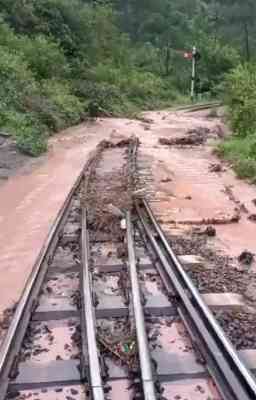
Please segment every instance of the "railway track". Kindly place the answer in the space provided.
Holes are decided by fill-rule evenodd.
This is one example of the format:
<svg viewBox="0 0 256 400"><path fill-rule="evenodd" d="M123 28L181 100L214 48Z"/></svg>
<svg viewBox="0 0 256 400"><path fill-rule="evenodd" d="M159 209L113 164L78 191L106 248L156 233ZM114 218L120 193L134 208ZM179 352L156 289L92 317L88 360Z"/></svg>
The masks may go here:
<svg viewBox="0 0 256 400"><path fill-rule="evenodd" d="M33 390L39 400L46 398L83 399L89 397L95 400L129 398L152 400L159 399L183 399L174 383L185 384L190 380L191 399L197 394L200 398L234 400L256 399L256 381L223 332L182 267L180 261L173 252L145 199L133 199L132 194L135 184L138 140L133 138L113 148L107 142L99 146L75 184L56 220L41 252L19 303L0 351L0 400L11 398L25 399L30 397ZM113 206L102 212L102 206L108 204L113 195L113 186L117 192L120 209ZM106 179L116 165L117 171L111 186ZM47 397L52 390L55 396ZM125 185L126 192L120 192Z"/></svg>
<svg viewBox="0 0 256 400"><path fill-rule="evenodd" d="M206 110L208 109L221 107L223 105L220 101L216 101L214 102L202 103L197 104L193 104L186 106L180 107L175 110L180 111L178 110L182 111L193 112Z"/></svg>

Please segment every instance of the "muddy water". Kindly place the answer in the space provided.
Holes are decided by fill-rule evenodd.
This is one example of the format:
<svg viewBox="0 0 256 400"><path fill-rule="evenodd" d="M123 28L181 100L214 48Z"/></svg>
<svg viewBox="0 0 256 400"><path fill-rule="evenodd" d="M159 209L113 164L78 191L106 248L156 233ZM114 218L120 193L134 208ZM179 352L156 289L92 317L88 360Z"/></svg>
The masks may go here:
<svg viewBox="0 0 256 400"><path fill-rule="evenodd" d="M11 178L0 187L0 222L1 226L0 237L0 312L18 299L49 229L60 207L91 151L99 141L110 136L115 137L121 135L128 136L135 134L140 137L142 158L152 167L153 191L159 201L154 204L154 210L166 226L173 226L169 221L200 221L205 218L219 217L228 218L233 215L236 204L228 198L225 192L225 185L231 185L235 196L250 209L250 212L255 212L256 208L250 201L256 197L256 188L237 180L230 170L219 173L209 172L209 165L217 160L211 153L209 141L205 145L194 148L162 147L158 142L159 137L176 137L185 134L187 130L203 126L211 130L217 125L224 126L219 119L211 119L207 117L208 111L192 113L162 111L145 113L143 122L124 119L103 119L91 124L85 124L72 128L53 138L50 143L50 151L41 164ZM242 214L239 224L216 225L217 236L213 245L236 257L245 248L256 253L255 223L248 220L247 214Z"/></svg>
<svg viewBox="0 0 256 400"><path fill-rule="evenodd" d="M249 215L256 212L256 208L252 201L256 196L256 188L236 178L233 172L227 165L223 165L222 172L211 172L211 166L221 161L211 152L219 132L228 133L222 122L217 118L211 119L207 117L209 111L202 111L194 113L168 113L164 111L157 113L144 113L145 117L151 120L151 134L141 136L142 145L140 150L141 162L150 164L152 171L152 179L150 193L154 193L154 200L153 209L165 227L182 224L182 229L191 224L217 223L216 228L217 234L216 239L211 241L213 246L231 256L236 257L246 249L256 254L255 222L248 220ZM186 135L188 130L202 127L210 130L209 138L204 145L196 146L161 146L158 141L160 137L174 138ZM233 218L238 213L240 218L239 223L231 223ZM232 197L228 196L227 187L232 191ZM248 211L243 211L243 204Z"/></svg>
<svg viewBox="0 0 256 400"><path fill-rule="evenodd" d="M74 130L73 137L70 131L66 132L59 136L54 138L50 144L51 149L48 156L43 163L25 174L20 174L10 179L0 187L0 222L1 226L0 237L1 252L0 257L0 313L7 307L11 306L19 297L52 223L72 186L80 173L90 153L100 141L112 132L112 128L102 130L102 123L98 122L95 126L82 126Z"/></svg>

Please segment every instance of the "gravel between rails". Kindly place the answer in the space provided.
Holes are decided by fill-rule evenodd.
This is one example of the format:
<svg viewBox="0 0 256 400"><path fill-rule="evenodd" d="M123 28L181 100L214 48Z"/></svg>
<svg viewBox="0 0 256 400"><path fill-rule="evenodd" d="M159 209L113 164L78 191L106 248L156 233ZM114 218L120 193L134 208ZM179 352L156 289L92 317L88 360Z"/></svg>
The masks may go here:
<svg viewBox="0 0 256 400"><path fill-rule="evenodd" d="M224 330L228 337L238 350L251 349L256 349L256 334L255 336L256 328L256 314L251 312L241 311L228 311L224 312L216 313L215 315L220 324Z"/></svg>
<svg viewBox="0 0 256 400"><path fill-rule="evenodd" d="M231 257L219 254L209 247L206 236L192 234L187 237L181 237L177 236L173 237L169 237L170 243L176 254L179 255L193 254L202 256L205 260L204 264L191 267L185 268L187 272L201 293L209 293L211 292L216 293L231 292L240 294L244 294L250 279L247 268L242 269L238 269L234 267L232 258Z"/></svg>
<svg viewBox="0 0 256 400"><path fill-rule="evenodd" d="M233 259L229 257L218 254L212 249L209 248L208 239L206 236L200 236L192 234L188 237L174 237L169 240L177 255L192 254L201 255L206 260L205 265L198 265L185 268L187 272L198 289L202 293L217 293L230 292L244 295L247 287L250 281L250 275L246 267L240 270L235 268L232 264ZM252 349L256 349L256 314L250 309L243 311L222 311L214 314L226 334L237 350Z"/></svg>

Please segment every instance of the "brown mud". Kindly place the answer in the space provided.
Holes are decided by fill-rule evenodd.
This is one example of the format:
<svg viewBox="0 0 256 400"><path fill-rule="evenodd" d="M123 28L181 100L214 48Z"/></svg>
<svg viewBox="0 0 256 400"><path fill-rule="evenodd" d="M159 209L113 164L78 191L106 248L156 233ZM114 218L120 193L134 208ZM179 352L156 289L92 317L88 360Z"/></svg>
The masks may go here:
<svg viewBox="0 0 256 400"><path fill-rule="evenodd" d="M36 166L41 164L41 163L44 158L44 156L38 158L34 158L24 154L19 151L14 141L10 137L0 133L0 185L4 183L18 172L28 173L32 168Z"/></svg>
<svg viewBox="0 0 256 400"><path fill-rule="evenodd" d="M255 257L250 265L245 265L239 262L239 257L244 250L256 255L255 224L254 218L247 218L255 214L256 187L237 179L230 167L218 159L213 151L216 141L229 133L221 117L211 118L209 111L200 111L191 113L182 111L176 112L166 110L164 111L144 113L141 120L115 119L102 119L70 129L51 139L49 155L44 159L40 167L32 168L26 176L15 176L4 182L0 189L0 220L6 229L0 236L1 251L0 260L0 271L3 278L0 283L0 296L1 310L12 305L18 298L49 228L68 191L90 153L102 139L107 139L106 146L110 156L102 169L99 163L95 171L94 182L95 187L89 196L90 206L94 206L90 222L92 230L108 236L110 219L113 219L113 209L106 206L113 205L122 212L129 208L130 200L125 189L127 182L126 172L120 162L120 155L124 150L117 142L126 142L134 134L139 137L140 143L138 158L140 181L139 187L146 191L154 212L178 252L182 254L202 254L207 263L188 272L201 291L234 291L240 293L247 292L249 282L252 283L256 269ZM209 224L214 227L216 235L212 237L195 234L194 228L206 229ZM115 216L116 222L110 231L119 235L120 217ZM95 225L93 214L102 218L102 226ZM109 183L114 176L113 188ZM119 194L113 197L113 190Z"/></svg>
<svg viewBox="0 0 256 400"><path fill-rule="evenodd" d="M108 234L117 238L122 238L124 233L122 232L120 224L121 219L125 217L125 213L132 208L132 193L133 189L132 185L131 168L130 152L137 144L137 140L134 136L128 139L121 139L117 141L103 141L100 146L104 151L100 152L93 169L90 174L84 200L88 211L88 228L95 233Z"/></svg>

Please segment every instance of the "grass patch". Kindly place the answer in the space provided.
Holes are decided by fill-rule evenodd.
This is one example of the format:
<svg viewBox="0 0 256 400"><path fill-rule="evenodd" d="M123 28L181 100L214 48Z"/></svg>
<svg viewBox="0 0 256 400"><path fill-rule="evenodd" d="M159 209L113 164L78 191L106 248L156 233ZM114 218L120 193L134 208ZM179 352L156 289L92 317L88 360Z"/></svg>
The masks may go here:
<svg viewBox="0 0 256 400"><path fill-rule="evenodd" d="M217 146L217 154L221 157L231 162L236 173L239 178L249 179L253 182L256 182L256 139L255 135L251 135L244 138L234 136L230 138L225 140Z"/></svg>

